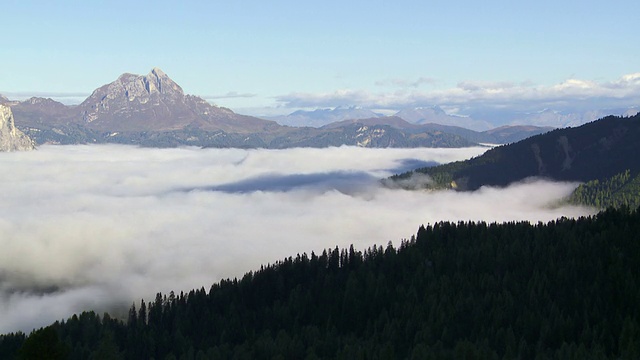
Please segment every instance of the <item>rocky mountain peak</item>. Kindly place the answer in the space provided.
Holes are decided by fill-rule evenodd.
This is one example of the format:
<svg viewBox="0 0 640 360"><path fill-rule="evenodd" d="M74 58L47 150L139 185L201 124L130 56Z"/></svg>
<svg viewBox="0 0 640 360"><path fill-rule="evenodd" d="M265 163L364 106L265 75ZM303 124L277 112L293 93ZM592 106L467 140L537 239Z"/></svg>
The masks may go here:
<svg viewBox="0 0 640 360"><path fill-rule="evenodd" d="M14 117L10 107L5 105L0 104L0 151L9 151L34 150L34 142L27 136L15 127Z"/></svg>
<svg viewBox="0 0 640 360"><path fill-rule="evenodd" d="M117 80L96 90L87 100L98 97L102 100L105 96L109 99L125 98L129 101L133 101L137 100L142 103L146 103L153 95L163 95L171 97L183 97L184 93L181 87L170 78L163 71L158 68L154 68L145 76L127 73L120 75Z"/></svg>
<svg viewBox="0 0 640 360"><path fill-rule="evenodd" d="M158 77L167 77L167 76L160 68L156 67L153 67L148 76L153 74L154 75Z"/></svg>
<svg viewBox="0 0 640 360"><path fill-rule="evenodd" d="M134 113L147 112L153 112L152 107L160 106L163 110L172 107L168 104L184 104L184 95L183 89L158 68L153 68L146 76L127 73L123 74L115 81L97 89L79 106L84 109L83 118L85 122L91 123L104 116L112 117L115 113L120 118L130 118Z"/></svg>
<svg viewBox="0 0 640 360"><path fill-rule="evenodd" d="M99 136L104 133L151 132L195 131L194 129L206 131L222 131L236 133L245 133L263 131L276 125L274 122L247 116L239 115L228 109L214 106L198 96L185 95L182 88L160 69L155 66L145 75L125 73L112 82L98 88L79 105L68 107L49 99L33 98L23 102L16 103L12 110L19 116L19 126L27 131L32 128L37 129L43 126L48 127L49 135L38 137L45 132L28 133L40 141L50 135L56 138L57 135L71 137L60 129L71 127L70 132L75 132L79 129L84 129ZM47 139L43 141L60 141Z"/></svg>
<svg viewBox="0 0 640 360"><path fill-rule="evenodd" d="M133 101L137 99L144 104L151 97L155 95L163 95L171 97L176 97L180 98L184 96L182 88L170 78L160 68L154 68L145 76L127 73L123 74L115 81L96 90L99 94L106 92L106 96L114 99L122 96L126 97L128 101Z"/></svg>
<svg viewBox="0 0 640 360"><path fill-rule="evenodd" d="M154 67L147 75L143 77L143 81L145 82L146 88L149 93L157 92L161 94L172 94L177 95L184 96L182 88L178 85L164 73L160 68Z"/></svg>

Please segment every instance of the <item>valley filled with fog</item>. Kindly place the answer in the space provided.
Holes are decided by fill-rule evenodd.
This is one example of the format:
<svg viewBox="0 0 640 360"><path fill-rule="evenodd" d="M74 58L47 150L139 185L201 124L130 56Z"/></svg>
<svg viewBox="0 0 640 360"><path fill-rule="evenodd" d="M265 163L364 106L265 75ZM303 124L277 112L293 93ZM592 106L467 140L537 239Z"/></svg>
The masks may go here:
<svg viewBox="0 0 640 360"><path fill-rule="evenodd" d="M487 188L471 193L412 191L384 188L379 179L418 167L464 159L482 154L487 148L435 149L372 149L349 147L318 149L303 148L283 150L200 149L195 148L155 149L113 145L42 146L36 152L0 153L0 283L0 332L21 330L28 331L85 310L124 314L134 301L149 300L158 292L183 291L209 286L223 278L241 277L244 273L299 253L320 253L327 248L355 246L359 250L375 245L397 244L415 233L420 225L444 220L459 221L548 221L562 216L573 217L592 213L591 209L558 205L559 200L570 193L578 184L528 181L503 189Z"/></svg>

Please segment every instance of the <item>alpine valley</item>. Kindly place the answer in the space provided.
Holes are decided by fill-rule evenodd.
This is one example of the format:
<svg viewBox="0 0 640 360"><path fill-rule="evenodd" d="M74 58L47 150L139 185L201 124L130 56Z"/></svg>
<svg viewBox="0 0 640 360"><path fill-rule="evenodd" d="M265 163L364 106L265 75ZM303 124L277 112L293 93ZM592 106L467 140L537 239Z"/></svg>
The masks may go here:
<svg viewBox="0 0 640 360"><path fill-rule="evenodd" d="M0 96L0 103L10 107L15 117L15 125L37 144L71 144L116 143L155 147L193 146L206 147L265 148L321 147L346 145L368 147L463 147L476 145L480 143L500 143L516 141L530 136L548 131L553 128L529 126L509 126L481 132L455 126L433 124L443 117L434 117L432 122L421 118L420 124L408 122L399 117L378 117L371 113L358 112L356 116L370 116L364 119L347 119L319 127L297 127L281 125L274 121L238 114L227 108L216 106L197 96L185 94L182 88L158 68L154 68L146 76L124 73L113 82L99 87L79 105L69 106L48 98L33 97L24 101L13 101Z"/></svg>

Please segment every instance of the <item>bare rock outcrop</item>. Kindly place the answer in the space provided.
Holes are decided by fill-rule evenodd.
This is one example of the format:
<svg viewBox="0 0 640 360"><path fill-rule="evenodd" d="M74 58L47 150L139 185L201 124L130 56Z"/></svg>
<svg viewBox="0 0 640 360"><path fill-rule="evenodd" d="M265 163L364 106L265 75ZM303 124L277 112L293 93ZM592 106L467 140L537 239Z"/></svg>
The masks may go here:
<svg viewBox="0 0 640 360"><path fill-rule="evenodd" d="M219 130L242 133L261 131L270 126L276 126L275 122L236 114L231 110L213 105L196 96L185 95L182 88L158 68L153 68L147 75L123 74L115 81L98 88L82 103L77 108L81 113L81 124L98 131L171 131L192 128L211 131Z"/></svg>
<svg viewBox="0 0 640 360"><path fill-rule="evenodd" d="M0 104L0 151L18 151L31 150L35 149L34 142L26 135L15 127L13 114L10 107L5 105Z"/></svg>

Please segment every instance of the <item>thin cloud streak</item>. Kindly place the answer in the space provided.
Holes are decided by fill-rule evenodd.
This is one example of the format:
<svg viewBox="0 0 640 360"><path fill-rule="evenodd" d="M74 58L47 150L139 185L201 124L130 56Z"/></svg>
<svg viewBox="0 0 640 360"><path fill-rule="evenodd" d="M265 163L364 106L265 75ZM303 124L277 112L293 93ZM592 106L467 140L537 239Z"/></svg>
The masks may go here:
<svg viewBox="0 0 640 360"><path fill-rule="evenodd" d="M561 217L587 214L591 210L574 207L549 207L550 203L570 193L576 184L536 182L524 183L505 189L483 189L474 193L408 191L383 188L375 180L409 164L432 164L464 159L482 154L487 148L445 149L366 149L351 147L319 149L258 150L181 148L177 149L150 149L111 145L94 146L43 146L36 152L0 153L0 164L6 170L0 176L0 248L0 332L27 331L84 310L107 311L124 314L133 301L152 298L156 292L182 291L209 286L223 278L241 276L246 272L297 253L321 252L324 248L355 246L361 249L377 244L395 243L414 234L419 225L444 220L478 220L495 221L518 220L544 221Z"/></svg>
<svg viewBox="0 0 640 360"><path fill-rule="evenodd" d="M227 99L244 98L252 98L257 96L257 94L249 93L240 93L233 91L220 95L207 95L203 96L204 99L209 100Z"/></svg>
<svg viewBox="0 0 640 360"><path fill-rule="evenodd" d="M398 78L393 79L389 79L377 81L375 83L376 86L392 86L404 88L408 87L415 88L424 85L429 85L434 84L438 82L435 78L425 77L420 77L416 80L396 79Z"/></svg>

